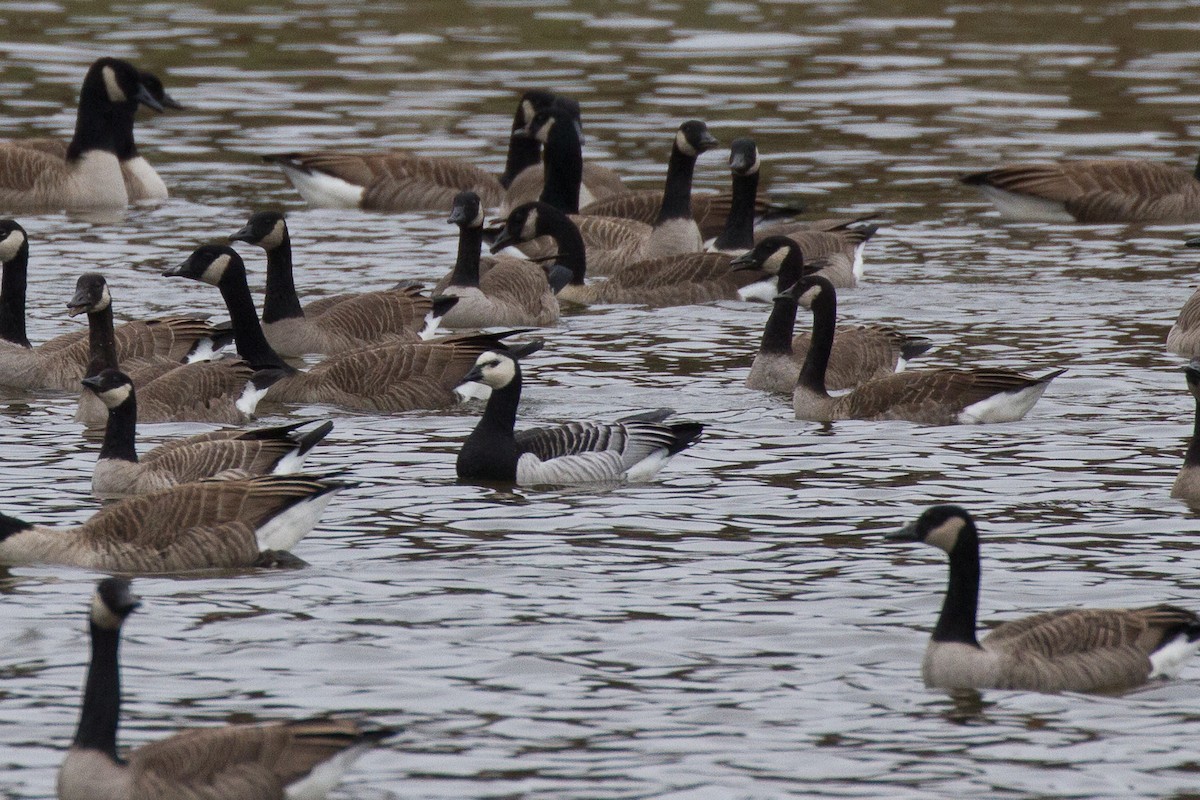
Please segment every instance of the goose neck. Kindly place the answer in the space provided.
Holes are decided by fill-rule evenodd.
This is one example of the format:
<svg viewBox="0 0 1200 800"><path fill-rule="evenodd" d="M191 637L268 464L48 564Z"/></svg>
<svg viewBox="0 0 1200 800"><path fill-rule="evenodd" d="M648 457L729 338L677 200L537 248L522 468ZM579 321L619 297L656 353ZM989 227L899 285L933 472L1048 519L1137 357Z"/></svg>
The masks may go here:
<svg viewBox="0 0 1200 800"><path fill-rule="evenodd" d="M836 319L836 299L832 291L827 288L814 297L811 307L813 318L812 336L807 354L798 379L799 385L822 396L828 396L825 379L833 344Z"/></svg>
<svg viewBox="0 0 1200 800"><path fill-rule="evenodd" d="M793 297L778 297L774 300L772 310L767 321L761 341L759 351L764 354L779 354L791 356L793 350L792 343L798 307L798 303Z"/></svg>
<svg viewBox="0 0 1200 800"><path fill-rule="evenodd" d="M584 285L586 274L586 247L581 233L576 225L566 214L551 207L544 206L539 208L537 234L548 235L554 239L557 250L557 263L571 271L572 275L570 285Z"/></svg>
<svg viewBox="0 0 1200 800"><path fill-rule="evenodd" d="M732 188L731 203L724 230L716 239L715 246L717 250L748 250L754 247L754 229L755 205L759 180L759 174L757 170L749 174L734 174L732 178Z"/></svg>
<svg viewBox="0 0 1200 800"><path fill-rule="evenodd" d="M666 177L661 208L656 221L656 225L672 219L692 219L691 196L694 170L697 156L685 154L678 146L673 146Z"/></svg>
<svg viewBox="0 0 1200 800"><path fill-rule="evenodd" d="M289 233L284 226L281 240L277 245L266 250L267 262L267 273L262 321L267 324L291 318L303 319L304 313L294 283L292 252Z"/></svg>
<svg viewBox="0 0 1200 800"><path fill-rule="evenodd" d="M511 439L513 435L521 393L522 379L519 364L514 377L506 386L492 390L478 427L479 431L485 431L493 436L498 435Z"/></svg>
<svg viewBox="0 0 1200 800"><path fill-rule="evenodd" d="M110 303L101 310L88 312L89 340L89 359L84 377L92 377L107 369L119 369L112 307Z"/></svg>
<svg viewBox="0 0 1200 800"><path fill-rule="evenodd" d="M968 522L960 532L956 543L949 556L949 575L947 591L939 617L932 636L933 640L939 642L957 642L978 646L976 635L976 620L980 572L978 537L974 522Z"/></svg>
<svg viewBox="0 0 1200 800"><path fill-rule="evenodd" d="M108 409L104 438L99 455L99 459L112 459L136 463L138 459L135 445L136 441L136 426L137 410L135 393L131 391L126 399L115 407Z"/></svg>
<svg viewBox="0 0 1200 800"><path fill-rule="evenodd" d="M289 373L296 372L274 350L268 342L259 321L246 279L244 268L231 267L218 285L231 319L236 347L238 354L255 369L270 368L280 368Z"/></svg>
<svg viewBox="0 0 1200 800"><path fill-rule="evenodd" d="M481 227L465 224L460 226L457 255L455 264L448 285L460 287L478 287L480 278L480 263L483 232Z"/></svg>
<svg viewBox="0 0 1200 800"><path fill-rule="evenodd" d="M582 144L574 121L568 118L557 120L551 129L543 151L544 169L544 180L541 201L569 214L578 213L583 169Z"/></svg>
<svg viewBox="0 0 1200 800"><path fill-rule="evenodd" d="M101 150L116 153L119 139L124 137L131 143L133 139L132 131L137 104L137 100L127 100L120 104L109 102L102 77L89 75L81 91L74 133L67 151L67 161L75 161L90 150Z"/></svg>
<svg viewBox="0 0 1200 800"><path fill-rule="evenodd" d="M118 659L120 630L112 630L90 623L92 654L86 680L79 722L73 744L77 747L99 751L117 761L116 742L121 698Z"/></svg>
<svg viewBox="0 0 1200 800"><path fill-rule="evenodd" d="M541 144L535 138L528 136L510 136L505 168L499 180L502 186L506 189L510 187L516 176L529 167L537 164L541 157ZM514 127L518 124L514 121Z"/></svg>
<svg viewBox="0 0 1200 800"><path fill-rule="evenodd" d="M27 283L28 241L24 241L14 257L2 265L2 276L0 276L0 338L25 347L31 347L26 333L25 312Z"/></svg>
<svg viewBox="0 0 1200 800"><path fill-rule="evenodd" d="M1193 433L1186 452L1184 461L1184 465L1190 467L1200 466L1200 398L1197 398L1194 416L1194 422Z"/></svg>

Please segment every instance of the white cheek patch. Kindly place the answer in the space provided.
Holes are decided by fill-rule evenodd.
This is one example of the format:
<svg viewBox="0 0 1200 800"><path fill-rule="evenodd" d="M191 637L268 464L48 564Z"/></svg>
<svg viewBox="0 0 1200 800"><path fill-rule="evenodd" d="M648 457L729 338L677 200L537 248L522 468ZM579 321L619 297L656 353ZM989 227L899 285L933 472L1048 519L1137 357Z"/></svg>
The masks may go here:
<svg viewBox="0 0 1200 800"><path fill-rule="evenodd" d="M212 285L217 285L220 281L230 261L230 257L226 254L222 254L213 260L211 264L207 267L201 277L201 280Z"/></svg>
<svg viewBox="0 0 1200 800"><path fill-rule="evenodd" d="M675 148L687 156L698 156L697 150L688 141L686 135L683 130L678 130L675 139Z"/></svg>
<svg viewBox="0 0 1200 800"><path fill-rule="evenodd" d="M20 230L13 230L2 240L0 240L0 261L6 262L14 258L25 241L25 237Z"/></svg>
<svg viewBox="0 0 1200 800"><path fill-rule="evenodd" d="M774 273L778 273L782 267L783 263L786 259L789 250L785 247L777 250L768 257L764 262L764 269L769 272Z"/></svg>
<svg viewBox="0 0 1200 800"><path fill-rule="evenodd" d="M115 72L111 67L107 66L102 69L102 74L109 99L113 103L124 103L128 99L125 93L121 88L117 79Z"/></svg>
<svg viewBox="0 0 1200 800"><path fill-rule="evenodd" d="M515 377L516 370L515 363L511 358L500 356L498 365L484 369L484 383L494 389L499 389L509 385Z"/></svg>
<svg viewBox="0 0 1200 800"><path fill-rule="evenodd" d="M111 295L106 283L102 289L101 296L97 303L92 307L92 311L95 312L103 311L109 308L111 304Z"/></svg>
<svg viewBox="0 0 1200 800"><path fill-rule="evenodd" d="M807 307L811 306L811 304L821 293L821 286L813 286L813 287L802 293L798 300L798 302Z"/></svg>
<svg viewBox="0 0 1200 800"><path fill-rule="evenodd" d="M959 534L966 523L961 517L952 517L926 535L925 539L927 543L939 548L948 553L952 551L957 541Z"/></svg>
<svg viewBox="0 0 1200 800"><path fill-rule="evenodd" d="M101 628L109 630L116 630L121 627L123 620L120 616L112 612L104 602L98 593L93 595L90 611L90 615L91 621Z"/></svg>
<svg viewBox="0 0 1200 800"><path fill-rule="evenodd" d="M532 103L530 100L526 99L521 102L521 120L523 127L527 128L529 124L532 120L536 113Z"/></svg>
<svg viewBox="0 0 1200 800"><path fill-rule="evenodd" d="M535 138L544 145L548 141L549 134L555 123L555 119L550 116L537 132Z"/></svg>
<svg viewBox="0 0 1200 800"><path fill-rule="evenodd" d="M537 220L538 222L537 212L533 211L527 217L520 234L521 241L529 241L536 238Z"/></svg>
<svg viewBox="0 0 1200 800"><path fill-rule="evenodd" d="M115 408L126 402L132 391L132 386L129 384L123 384L109 390L99 393L99 397L107 408Z"/></svg>
<svg viewBox="0 0 1200 800"><path fill-rule="evenodd" d="M744 174L749 175L758 174L760 166L757 154L755 154L748 168L744 172Z"/></svg>
<svg viewBox="0 0 1200 800"><path fill-rule="evenodd" d="M282 244L286 228L283 219L276 222L270 233L261 240L260 246L267 250L274 249Z"/></svg>
<svg viewBox="0 0 1200 800"><path fill-rule="evenodd" d="M485 220L482 207L478 207L476 214L472 221L471 226L477 228L483 226Z"/></svg>

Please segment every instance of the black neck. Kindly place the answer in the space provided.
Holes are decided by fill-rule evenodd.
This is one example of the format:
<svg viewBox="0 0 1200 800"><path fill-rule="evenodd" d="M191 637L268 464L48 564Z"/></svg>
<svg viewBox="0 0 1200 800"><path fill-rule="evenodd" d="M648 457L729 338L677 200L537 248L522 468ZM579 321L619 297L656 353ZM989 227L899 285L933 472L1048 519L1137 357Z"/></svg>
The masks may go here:
<svg viewBox="0 0 1200 800"><path fill-rule="evenodd" d="M521 374L519 365L517 365L515 378L506 386L492 391L477 429L487 431L492 436L500 435L512 439L521 393Z"/></svg>
<svg viewBox="0 0 1200 800"><path fill-rule="evenodd" d="M88 312L89 338L89 360L84 377L92 377L107 369L119 369L111 301L103 310Z"/></svg>
<svg viewBox="0 0 1200 800"><path fill-rule="evenodd" d="M1190 467L1200 466L1200 398L1197 398L1196 403L1193 434L1190 441L1184 460L1184 465Z"/></svg>
<svg viewBox="0 0 1200 800"><path fill-rule="evenodd" d="M778 354L791 355L793 350L792 345L794 329L798 307L798 301L789 295L783 295L775 298L773 304L773 308L766 324L760 345L759 352L765 354Z"/></svg>
<svg viewBox="0 0 1200 800"><path fill-rule="evenodd" d="M724 229L714 243L717 250L748 250L754 247L754 221L756 210L755 206L760 173L756 170L749 174L733 174L731 203Z"/></svg>
<svg viewBox="0 0 1200 800"><path fill-rule="evenodd" d="M813 324L812 336L807 354L798 379L798 385L822 395L827 395L825 380L833 343L836 320L836 298L832 291L825 287L812 302Z"/></svg>
<svg viewBox="0 0 1200 800"><path fill-rule="evenodd" d="M1200 180L1200 160L1198 160L1197 165L1194 171L1194 177L1198 180Z"/></svg>
<svg viewBox="0 0 1200 800"><path fill-rule="evenodd" d="M980 571L978 539L976 528L972 522L967 522L949 556L949 581L944 603L932 636L933 641L944 642L959 642L978 646L976 635L976 618Z"/></svg>
<svg viewBox="0 0 1200 800"><path fill-rule="evenodd" d="M304 313L294 285L292 254L289 231L285 227L282 233L282 238L278 245L267 250L267 273L262 321L269 324L283 319L304 318Z"/></svg>
<svg viewBox="0 0 1200 800"><path fill-rule="evenodd" d="M258 317L246 279L244 268L235 264L230 264L218 285L231 319L236 348L239 355L255 369L280 368L289 373L296 372L274 350L267 341Z"/></svg>
<svg viewBox="0 0 1200 800"><path fill-rule="evenodd" d="M460 287L478 287L480 276L480 258L483 235L482 227L464 223L460 228L457 257L455 265L450 277L449 285Z"/></svg>
<svg viewBox="0 0 1200 800"><path fill-rule="evenodd" d="M525 169L538 163L541 156L541 143L531 136L510 136L505 169L499 180L502 186L507 189L518 174Z"/></svg>
<svg viewBox="0 0 1200 800"><path fill-rule="evenodd" d="M582 145L574 120L568 117L560 119L556 118L550 130L543 154L544 164L544 183L540 200L568 214L578 213L583 170Z"/></svg>
<svg viewBox="0 0 1200 800"><path fill-rule="evenodd" d="M74 161L90 150L103 150L117 154L119 140L124 137L131 145L133 140L132 130L137 101L129 101L119 104L109 102L103 77L98 74L88 76L81 93L74 134L67 151L67 161ZM126 126L128 130L117 133Z"/></svg>
<svg viewBox="0 0 1200 800"><path fill-rule="evenodd" d="M555 241L557 252L557 263L571 271L572 275L570 283L574 285L584 285L586 273L586 250L583 238L577 226L563 212L541 203L538 208L538 235L550 235Z"/></svg>
<svg viewBox="0 0 1200 800"><path fill-rule="evenodd" d="M92 654L86 681L80 718L73 745L82 748L99 751L117 761L116 742L120 703L120 685L118 661L119 630L109 630L90 623Z"/></svg>
<svg viewBox="0 0 1200 800"><path fill-rule="evenodd" d="M691 195L693 176L697 155L686 155L677 145L673 147L668 167L661 208L655 225L671 219L692 219Z"/></svg>
<svg viewBox="0 0 1200 800"><path fill-rule="evenodd" d="M136 105L123 104L115 108L113 134L113 142L115 154L119 160L124 161L137 157L138 153L134 137L135 118L137 109Z"/></svg>
<svg viewBox="0 0 1200 800"><path fill-rule="evenodd" d="M811 271L806 269L800 247L793 245L789 245L780 266L777 278L777 286L779 291L785 291Z"/></svg>
<svg viewBox="0 0 1200 800"><path fill-rule="evenodd" d="M0 541L3 541L12 535L31 528L32 524L11 516L0 513Z"/></svg>
<svg viewBox="0 0 1200 800"><path fill-rule="evenodd" d="M137 409L135 392L131 390L129 396L120 404L108 410L106 425L103 442L99 455L99 459L114 459L137 463L138 459L135 446Z"/></svg>
<svg viewBox="0 0 1200 800"><path fill-rule="evenodd" d="M25 314L28 254L28 243L27 238L10 261L4 262L0 279L0 335L3 339L26 347L31 347L26 334Z"/></svg>

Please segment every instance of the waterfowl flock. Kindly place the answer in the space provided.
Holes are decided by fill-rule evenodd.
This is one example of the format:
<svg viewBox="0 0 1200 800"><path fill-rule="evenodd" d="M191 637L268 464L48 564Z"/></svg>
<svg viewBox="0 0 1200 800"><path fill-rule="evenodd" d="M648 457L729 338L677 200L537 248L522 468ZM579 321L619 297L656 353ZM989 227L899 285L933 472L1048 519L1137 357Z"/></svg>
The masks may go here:
<svg viewBox="0 0 1200 800"><path fill-rule="evenodd" d="M790 401L796 425L854 420L925 425L1000 425L1023 419L1069 367L1037 363L909 366L935 348L928 328L883 325L853 302L872 240L887 224L872 214L808 220L799 202L763 193L758 145L744 136L729 144L729 192L692 193L700 156L722 146L705 122L690 118L674 128L661 191L631 190L616 171L583 161L583 115L577 101L543 89L517 96L504 171L499 177L464 160L394 150L263 153L311 207L437 214L456 232L457 254L446 276L429 286L403 273L387 288L301 300L287 217L279 210L260 210L213 233L214 242L179 241L179 263L161 274L211 286L210 309L144 320L130 315L117 282L81 264L73 293L63 290L66 316L86 315L87 327L34 343L26 335L26 289L39 244L19 221L20 213L109 209L167 197L169 189L133 143L135 111L179 108L158 77L118 58L101 58L85 74L73 140L0 141L0 211L18 218L0 220L0 385L16 391L77 393L75 420L101 434L91 486L104 505L80 525L24 521L50 516L9 497L0 516L0 565L63 565L111 574L99 582L87 611L92 650L77 731L58 772L58 796L72 800L148 797L243 798L325 796L354 759L396 730L345 716L194 728L121 754L115 742L121 701L117 651L122 627L138 605L130 577L223 569L251 582L260 568L304 565L292 552L354 479L353 467L334 475L304 473L304 459L316 448L336 448L339 415L445 412L475 402L479 420L462 434L453 467L458 480L510 488L572 486L601 493L624 483L652 481L675 455L704 445L704 424L659 407L534 427L517 420L525 374L567 321L578 330L596 322L588 307L680 308L720 302L763 320L761 340L745 343L750 373L729 380ZM1067 608L1007 621L979 637L976 622L980 574L979 530L967 509L943 503L883 540L932 544L949 556L949 584L920 671L928 687L1119 693L1177 673L1200 647L1200 617L1183 603L1133 608ZM1112 159L1009 165L963 176L1009 219L1060 222L1200 222L1200 174L1148 162ZM1200 505L1200 361L1183 369L1196 405L1195 433L1169 495ZM1164 341L1169 352L1200 359L1200 297L1191 297ZM138 423L193 422L222 426L138 451ZM282 425L253 424L264 408L287 415L299 405L320 405L330 418L296 418ZM300 285L319 283L321 265L300 260ZM256 269L265 277L261 314L247 277ZM839 324L839 300L855 309L854 324Z"/></svg>

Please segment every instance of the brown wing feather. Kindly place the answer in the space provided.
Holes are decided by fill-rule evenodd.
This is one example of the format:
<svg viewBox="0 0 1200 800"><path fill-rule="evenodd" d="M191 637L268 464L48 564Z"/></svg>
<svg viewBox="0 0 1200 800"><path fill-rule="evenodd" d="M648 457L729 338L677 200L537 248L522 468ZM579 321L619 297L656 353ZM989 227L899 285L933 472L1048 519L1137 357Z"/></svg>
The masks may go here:
<svg viewBox="0 0 1200 800"><path fill-rule="evenodd" d="M1200 290L1196 290L1186 301L1167 337L1166 346L1169 351L1191 358L1200 357Z"/></svg>
<svg viewBox="0 0 1200 800"><path fill-rule="evenodd" d="M501 207L501 216L506 215L508 211L523 204L539 200L544 184L544 169L542 164L535 164L521 171L510 184ZM593 201L605 199L629 191L615 171L597 164L584 162L583 170L583 186L591 196Z"/></svg>
<svg viewBox="0 0 1200 800"><path fill-rule="evenodd" d="M0 146L0 202L5 203L19 201L23 193L33 192L38 187L67 181L71 173L64 159L43 151L25 148L2 142Z"/></svg>
<svg viewBox="0 0 1200 800"><path fill-rule="evenodd" d="M327 334L352 342L367 343L381 339L400 336L416 340L415 332L422 327L426 315L432 308L430 299L422 294L419 287L405 286L381 291L367 292L347 297L310 320Z"/></svg>
<svg viewBox="0 0 1200 800"><path fill-rule="evenodd" d="M835 331L833 347L826 376L826 387L835 390L850 388L885 376L894 372L901 355L900 348L906 337L895 329L880 325L864 325L860 326L838 326ZM793 350L792 359L796 366L797 375L806 357L811 341L811 332L795 335L792 342Z"/></svg>
<svg viewBox="0 0 1200 800"><path fill-rule="evenodd" d="M138 420L144 422L177 421L191 420L236 423L241 422L244 416L234 406L255 371L241 359L222 359L182 365L144 384L137 390L138 404Z"/></svg>
<svg viewBox="0 0 1200 800"><path fill-rule="evenodd" d="M1046 379L1036 379L1007 369L983 369L975 370L939 369L907 371L890 375L864 385L848 394L835 399L838 416L843 418L866 419L905 419L933 424L950 424L964 408L1001 392L1010 392L1031 386Z"/></svg>

